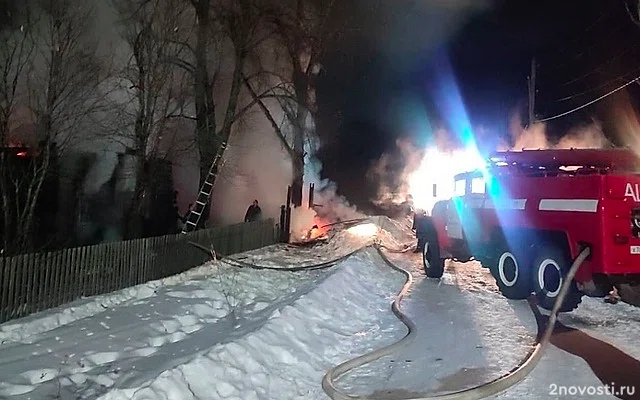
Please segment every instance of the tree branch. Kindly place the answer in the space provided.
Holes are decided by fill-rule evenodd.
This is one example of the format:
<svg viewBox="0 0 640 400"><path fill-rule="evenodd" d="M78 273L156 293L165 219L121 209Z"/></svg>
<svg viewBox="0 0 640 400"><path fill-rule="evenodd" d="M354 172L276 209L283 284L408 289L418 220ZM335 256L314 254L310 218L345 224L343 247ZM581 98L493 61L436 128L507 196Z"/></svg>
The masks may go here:
<svg viewBox="0 0 640 400"><path fill-rule="evenodd" d="M296 155L291 145L287 141L281 129L266 106L263 101L252 87L248 79L243 74L243 80L245 85L253 98L258 104L262 110L264 114L269 121L273 128L275 132L277 137L293 161Z"/></svg>
<svg viewBox="0 0 640 400"><path fill-rule="evenodd" d="M640 2L637 3L636 8L636 14L634 15L631 10L627 1L624 1L626 11L630 18L633 23L639 26L640 26ZM635 3L638 0L634 0Z"/></svg>
<svg viewBox="0 0 640 400"><path fill-rule="evenodd" d="M196 71L196 67L192 64L187 61L180 59L176 57L166 57L166 62L167 62L185 70L186 71L194 75Z"/></svg>

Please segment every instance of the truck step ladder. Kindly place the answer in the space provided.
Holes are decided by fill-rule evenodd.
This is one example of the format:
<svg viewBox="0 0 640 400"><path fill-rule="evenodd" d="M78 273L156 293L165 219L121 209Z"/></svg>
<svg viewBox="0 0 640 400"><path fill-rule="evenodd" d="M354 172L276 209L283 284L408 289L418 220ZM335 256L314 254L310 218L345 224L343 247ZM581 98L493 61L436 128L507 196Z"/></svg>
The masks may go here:
<svg viewBox="0 0 640 400"><path fill-rule="evenodd" d="M198 224L212 193L215 179L217 172L217 165L225 149L226 145L222 144L213 162L210 167L207 175L201 187L195 203L189 213L181 232L182 234L186 234L195 230Z"/></svg>

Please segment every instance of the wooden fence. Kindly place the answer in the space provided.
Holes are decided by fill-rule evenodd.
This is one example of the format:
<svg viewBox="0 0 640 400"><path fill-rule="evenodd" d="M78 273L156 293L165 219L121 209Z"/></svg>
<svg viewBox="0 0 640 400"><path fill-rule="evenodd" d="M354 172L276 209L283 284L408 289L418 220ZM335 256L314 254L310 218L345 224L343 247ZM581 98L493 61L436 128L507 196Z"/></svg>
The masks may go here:
<svg viewBox="0 0 640 400"><path fill-rule="evenodd" d="M276 243L277 234L273 219L187 233L109 243L44 253L24 254L11 257L0 258L0 323L64 304L80 298L102 294L181 273L207 261L207 255L187 242L194 242L209 248L212 244L218 255L227 255L259 248Z"/></svg>

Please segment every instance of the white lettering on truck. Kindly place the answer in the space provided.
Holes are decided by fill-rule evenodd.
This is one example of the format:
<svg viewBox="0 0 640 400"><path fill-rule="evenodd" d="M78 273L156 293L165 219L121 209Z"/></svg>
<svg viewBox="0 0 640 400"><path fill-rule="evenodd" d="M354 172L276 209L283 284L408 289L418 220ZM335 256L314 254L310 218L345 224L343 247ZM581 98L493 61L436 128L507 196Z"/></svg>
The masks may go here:
<svg viewBox="0 0 640 400"><path fill-rule="evenodd" d="M636 182L635 187L631 183L627 183L626 185L625 192L625 197L632 197L635 202L640 202L640 189L638 184Z"/></svg>

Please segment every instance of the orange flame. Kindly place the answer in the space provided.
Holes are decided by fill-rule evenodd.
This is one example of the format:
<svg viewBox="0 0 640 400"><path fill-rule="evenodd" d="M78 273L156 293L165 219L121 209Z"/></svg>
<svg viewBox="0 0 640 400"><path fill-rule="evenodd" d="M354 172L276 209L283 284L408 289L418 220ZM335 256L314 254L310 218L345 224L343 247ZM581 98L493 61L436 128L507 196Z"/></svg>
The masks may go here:
<svg viewBox="0 0 640 400"><path fill-rule="evenodd" d="M319 239L325 237L329 230L330 226L326 226L331 223L319 216L315 216L313 221L314 225L306 232L301 235L303 241L309 241Z"/></svg>

